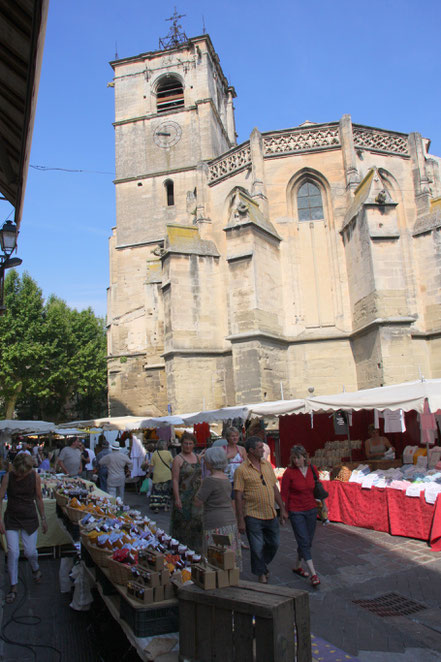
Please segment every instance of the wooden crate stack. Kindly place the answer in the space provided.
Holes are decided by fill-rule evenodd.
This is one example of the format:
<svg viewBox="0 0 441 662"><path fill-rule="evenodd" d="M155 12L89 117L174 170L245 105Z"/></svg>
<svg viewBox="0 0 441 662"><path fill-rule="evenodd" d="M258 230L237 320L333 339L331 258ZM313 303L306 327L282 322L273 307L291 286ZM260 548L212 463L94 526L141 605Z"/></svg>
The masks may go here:
<svg viewBox="0 0 441 662"><path fill-rule="evenodd" d="M206 590L231 586L236 586L239 581L240 572L235 563L235 553L227 547L231 544L230 537L225 535L216 534L212 536L214 544L209 546L207 550L207 559L200 563L192 565L191 570L191 577L193 582L202 589Z"/></svg>
<svg viewBox="0 0 441 662"><path fill-rule="evenodd" d="M138 564L135 566L133 579L128 580L126 589L128 596L144 605L171 599L174 597L174 592L173 587L170 581L170 572L164 568L164 555L154 550L140 551L138 557Z"/></svg>

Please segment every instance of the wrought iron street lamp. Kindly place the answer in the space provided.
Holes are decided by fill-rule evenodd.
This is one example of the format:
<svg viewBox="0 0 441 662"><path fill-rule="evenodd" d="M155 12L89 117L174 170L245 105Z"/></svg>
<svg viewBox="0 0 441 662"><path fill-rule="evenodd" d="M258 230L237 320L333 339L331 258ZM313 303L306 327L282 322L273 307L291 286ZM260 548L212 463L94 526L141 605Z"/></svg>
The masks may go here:
<svg viewBox="0 0 441 662"><path fill-rule="evenodd" d="M18 234L17 227L11 220L7 220L4 224L0 231L0 241L1 249L7 259L9 257L16 247Z"/></svg>
<svg viewBox="0 0 441 662"><path fill-rule="evenodd" d="M0 316L5 312L4 299L4 274L6 269L18 266L22 263L21 259L16 257L12 258L11 255L16 248L17 243L18 229L16 225L11 220L7 220L0 229L0 245L2 254L0 254Z"/></svg>

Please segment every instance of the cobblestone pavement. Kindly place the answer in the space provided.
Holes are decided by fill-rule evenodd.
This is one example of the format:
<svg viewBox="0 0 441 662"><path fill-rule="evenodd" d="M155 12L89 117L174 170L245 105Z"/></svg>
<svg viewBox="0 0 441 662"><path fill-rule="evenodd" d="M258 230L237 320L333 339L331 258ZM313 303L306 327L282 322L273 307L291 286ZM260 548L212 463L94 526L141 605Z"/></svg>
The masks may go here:
<svg viewBox="0 0 441 662"><path fill-rule="evenodd" d="M312 554L321 580L320 589L313 589L307 581L293 574L291 569L295 555L295 542L290 526L282 528L280 549L271 566L270 583L307 590L310 596L311 628L315 636L313 649L314 659L321 662L354 659L364 662L441 662L441 553L432 552L425 542L391 536L387 534L332 523L328 526L318 525ZM113 620L105 613L77 613L69 609L70 596L60 594L58 586L58 560L42 559L43 582L39 587L32 584L27 563L19 564L26 584L20 588L24 599L19 615L40 616L41 622L37 627L12 622L6 631L7 635L24 643L50 644L61 650L63 662L111 661L122 658L128 662L138 658L124 651L127 643L115 629ZM422 608L410 614L382 617L356 604L353 600L370 600L392 593L419 604ZM39 649L36 659L31 652L0 641L0 661L31 660L51 662L61 658L49 649ZM145 497L127 491L125 501L149 514ZM168 529L169 513L161 513L153 517L163 529ZM244 579L254 579L249 570L249 552L244 551ZM3 623L10 619L16 606L4 605ZM97 641L97 632L110 647L104 657ZM5 579L1 554L0 581ZM345 652L348 657L338 656L333 647Z"/></svg>
<svg viewBox="0 0 441 662"><path fill-rule="evenodd" d="M271 565L270 583L307 590L310 596L311 630L316 635L363 662L428 662L441 661L441 553L432 552L425 542L354 527L331 523L327 526L318 523L313 548L313 558L321 580L320 589L313 589L307 581L293 574L291 570L296 554L296 545L290 524L281 528L281 542L278 554ZM409 615L381 617L352 602L377 598L389 593L395 593L404 598L418 603L424 608ZM244 551L244 579L255 579L250 572L249 552ZM156 519L165 530L168 526L168 514L157 514ZM130 503L145 505L144 496L130 495Z"/></svg>

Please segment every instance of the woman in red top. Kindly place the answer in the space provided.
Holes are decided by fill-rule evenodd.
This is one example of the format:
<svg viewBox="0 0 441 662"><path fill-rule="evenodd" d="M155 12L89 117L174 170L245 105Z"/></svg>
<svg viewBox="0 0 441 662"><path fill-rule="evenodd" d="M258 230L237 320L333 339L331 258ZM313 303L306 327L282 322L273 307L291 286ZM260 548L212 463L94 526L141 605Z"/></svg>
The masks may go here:
<svg viewBox="0 0 441 662"><path fill-rule="evenodd" d="M282 478L281 491L282 498L285 504L297 543L297 565L292 569L294 573L306 578L311 575L311 584L315 587L319 585L320 581L315 570L311 554L311 547L315 531L317 516L317 504L313 494L315 485L314 475L305 448L301 445L296 445L291 448L290 463ZM306 562L309 572L302 567L302 559ZM318 470L314 467L316 474Z"/></svg>

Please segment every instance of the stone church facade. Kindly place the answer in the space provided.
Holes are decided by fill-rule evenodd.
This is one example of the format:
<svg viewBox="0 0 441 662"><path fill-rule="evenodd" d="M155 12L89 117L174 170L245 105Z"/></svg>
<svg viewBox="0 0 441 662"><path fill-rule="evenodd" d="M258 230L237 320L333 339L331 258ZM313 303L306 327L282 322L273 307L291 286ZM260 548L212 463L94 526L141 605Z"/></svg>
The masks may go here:
<svg viewBox="0 0 441 662"><path fill-rule="evenodd" d="M110 239L110 286L108 292L108 367L110 414L159 414L184 412L265 400L306 396L312 386L315 394L353 390L425 377L441 377L441 206L440 159L429 154L430 141L417 133L406 134L354 124L349 115L322 125L308 122L293 128L261 133L255 128L247 141L237 146L233 102L235 92L226 79L208 34L170 48L111 62L115 74L116 224Z"/></svg>

